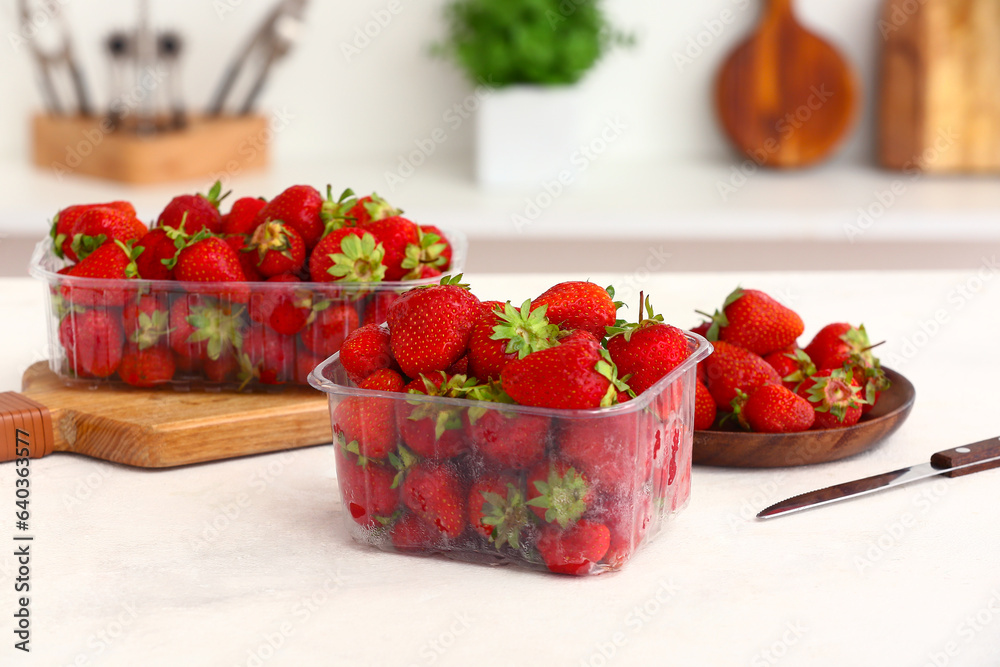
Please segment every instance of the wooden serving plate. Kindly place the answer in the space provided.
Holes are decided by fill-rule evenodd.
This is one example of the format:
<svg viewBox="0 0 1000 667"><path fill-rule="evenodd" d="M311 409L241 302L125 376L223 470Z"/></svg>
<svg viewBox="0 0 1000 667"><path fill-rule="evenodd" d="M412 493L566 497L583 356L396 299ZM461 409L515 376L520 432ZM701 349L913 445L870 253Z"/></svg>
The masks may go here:
<svg viewBox="0 0 1000 667"><path fill-rule="evenodd" d="M875 408L856 425L841 429L822 430L785 434L770 434L715 430L694 432L693 463L700 465L751 468L767 468L797 466L828 462L852 456L872 448L899 428L908 416L915 400L915 388L905 377L890 369L883 369L891 382L891 388L883 393Z"/></svg>

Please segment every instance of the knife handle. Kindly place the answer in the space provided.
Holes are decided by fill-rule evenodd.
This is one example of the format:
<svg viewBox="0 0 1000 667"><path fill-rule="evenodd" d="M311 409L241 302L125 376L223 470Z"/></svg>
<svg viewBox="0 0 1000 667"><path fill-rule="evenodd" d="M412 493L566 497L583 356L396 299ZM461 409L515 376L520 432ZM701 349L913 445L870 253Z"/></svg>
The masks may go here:
<svg viewBox="0 0 1000 667"><path fill-rule="evenodd" d="M941 474L948 477L956 477L970 474L981 471L1000 467L1000 436L975 443L936 453L931 458L931 465L935 468L944 470L973 463L980 460L995 458L998 459L979 465L971 465L966 468Z"/></svg>

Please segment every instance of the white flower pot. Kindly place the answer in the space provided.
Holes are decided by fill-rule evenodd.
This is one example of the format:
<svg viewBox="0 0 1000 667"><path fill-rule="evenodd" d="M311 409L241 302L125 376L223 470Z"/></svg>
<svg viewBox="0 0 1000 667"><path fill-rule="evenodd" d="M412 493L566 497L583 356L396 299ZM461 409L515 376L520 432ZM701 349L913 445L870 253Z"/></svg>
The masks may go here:
<svg viewBox="0 0 1000 667"><path fill-rule="evenodd" d="M486 186L509 185L532 185L558 176L559 172L569 168L573 153L579 149L580 135L580 114L583 96L578 86L525 86L499 88L485 96L479 109L476 122L476 162L478 183Z"/></svg>

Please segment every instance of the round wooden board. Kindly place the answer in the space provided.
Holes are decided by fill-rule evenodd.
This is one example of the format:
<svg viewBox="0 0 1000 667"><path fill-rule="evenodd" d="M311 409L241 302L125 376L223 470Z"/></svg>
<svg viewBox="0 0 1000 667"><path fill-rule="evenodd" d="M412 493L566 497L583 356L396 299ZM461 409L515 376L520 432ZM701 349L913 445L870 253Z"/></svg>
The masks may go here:
<svg viewBox="0 0 1000 667"><path fill-rule="evenodd" d="M693 447L693 463L699 465L751 468L767 468L797 466L828 462L852 456L872 448L899 428L908 416L915 400L915 388L905 377L890 369L884 369L892 384L890 389L883 393L875 408L856 425L841 429L824 430L785 434L768 434L731 431L695 431Z"/></svg>

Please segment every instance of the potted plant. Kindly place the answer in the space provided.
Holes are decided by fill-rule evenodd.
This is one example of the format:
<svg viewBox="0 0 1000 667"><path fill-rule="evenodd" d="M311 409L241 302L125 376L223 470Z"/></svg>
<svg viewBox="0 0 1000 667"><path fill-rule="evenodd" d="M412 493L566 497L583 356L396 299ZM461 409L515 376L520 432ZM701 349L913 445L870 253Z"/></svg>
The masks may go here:
<svg viewBox="0 0 1000 667"><path fill-rule="evenodd" d="M580 81L612 46L630 43L632 38L612 28L600 8L600 0L450 0L445 8L448 30L446 40L437 46L437 53L454 61L467 77L481 89L477 123L477 177L481 184L531 183L551 177L568 164L579 143Z"/></svg>

